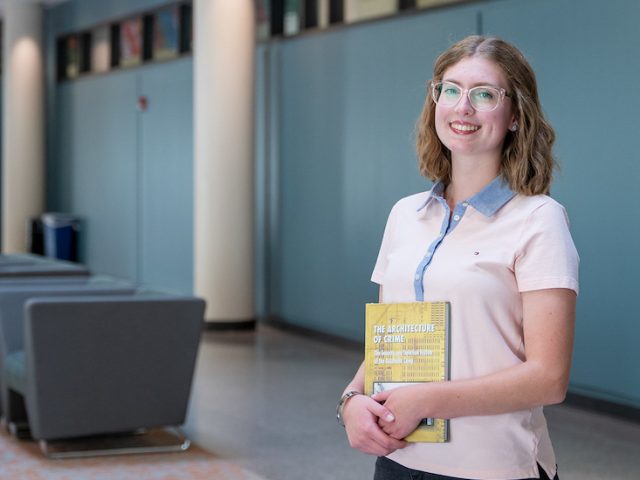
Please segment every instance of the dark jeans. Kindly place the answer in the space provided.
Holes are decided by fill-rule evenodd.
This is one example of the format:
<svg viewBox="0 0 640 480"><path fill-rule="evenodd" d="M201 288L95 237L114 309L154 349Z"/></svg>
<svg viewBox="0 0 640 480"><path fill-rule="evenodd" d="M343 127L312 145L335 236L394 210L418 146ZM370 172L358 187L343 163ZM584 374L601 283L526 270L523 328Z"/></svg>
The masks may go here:
<svg viewBox="0 0 640 480"><path fill-rule="evenodd" d="M385 457L378 457L375 468L374 480L465 480L462 479L409 469ZM524 480L550 480L542 468L539 466L540 477L535 479L521 479ZM553 480L558 480L557 473Z"/></svg>

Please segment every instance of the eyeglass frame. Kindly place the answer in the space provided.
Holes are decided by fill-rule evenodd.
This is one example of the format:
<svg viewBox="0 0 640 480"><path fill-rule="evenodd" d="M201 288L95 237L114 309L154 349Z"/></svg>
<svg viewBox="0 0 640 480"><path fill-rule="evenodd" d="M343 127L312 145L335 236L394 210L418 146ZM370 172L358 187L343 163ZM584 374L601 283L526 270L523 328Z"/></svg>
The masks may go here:
<svg viewBox="0 0 640 480"><path fill-rule="evenodd" d="M466 95L472 108L477 111L488 112L496 110L500 106L504 99L504 97L512 98L511 94L509 94L505 88L488 85L479 85L466 89L455 83L450 81L441 81L435 82L430 80L431 90L431 97L435 104L438 105L438 101L435 96L436 92L436 86L446 83L456 86L461 90L461 95L455 103L451 105L445 105L448 107L455 107L460 101L466 93ZM495 106L492 109L486 110L479 109L474 106L469 92L479 88L490 88L499 91L499 99Z"/></svg>

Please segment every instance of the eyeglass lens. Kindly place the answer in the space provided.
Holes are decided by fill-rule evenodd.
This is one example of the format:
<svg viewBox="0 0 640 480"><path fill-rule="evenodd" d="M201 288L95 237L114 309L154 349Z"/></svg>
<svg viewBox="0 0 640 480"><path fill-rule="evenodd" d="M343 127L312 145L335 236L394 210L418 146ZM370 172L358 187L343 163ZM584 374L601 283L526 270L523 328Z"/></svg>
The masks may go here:
<svg viewBox="0 0 640 480"><path fill-rule="evenodd" d="M482 111L489 111L497 108L501 97L500 90L489 86L480 86L469 89L468 93L468 97L473 108ZM434 85L433 96L435 102L444 106L454 106L459 102L464 90L452 83L446 82L440 82Z"/></svg>

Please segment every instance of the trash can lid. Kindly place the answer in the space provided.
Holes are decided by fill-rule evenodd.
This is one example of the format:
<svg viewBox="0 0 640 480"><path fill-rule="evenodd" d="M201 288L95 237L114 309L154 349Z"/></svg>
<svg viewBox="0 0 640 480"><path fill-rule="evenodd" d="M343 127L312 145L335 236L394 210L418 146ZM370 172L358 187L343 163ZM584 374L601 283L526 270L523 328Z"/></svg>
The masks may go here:
<svg viewBox="0 0 640 480"><path fill-rule="evenodd" d="M49 212L41 215L41 219L44 224L49 227L61 227L70 226L77 227L80 221L80 218L72 214L53 212Z"/></svg>

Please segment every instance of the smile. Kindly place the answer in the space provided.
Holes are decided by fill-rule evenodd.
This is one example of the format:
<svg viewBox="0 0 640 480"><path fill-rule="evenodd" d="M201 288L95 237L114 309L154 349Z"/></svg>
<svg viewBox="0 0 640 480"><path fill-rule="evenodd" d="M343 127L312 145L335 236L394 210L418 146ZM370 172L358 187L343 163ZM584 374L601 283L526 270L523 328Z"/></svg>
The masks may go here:
<svg viewBox="0 0 640 480"><path fill-rule="evenodd" d="M456 122L451 122L450 126L455 132L465 134L472 133L480 129L480 126L476 125L469 124Z"/></svg>

